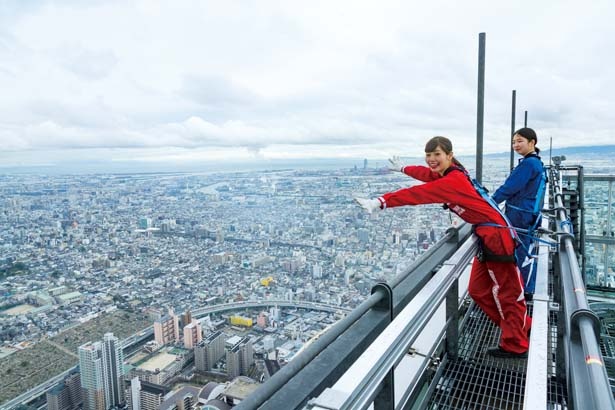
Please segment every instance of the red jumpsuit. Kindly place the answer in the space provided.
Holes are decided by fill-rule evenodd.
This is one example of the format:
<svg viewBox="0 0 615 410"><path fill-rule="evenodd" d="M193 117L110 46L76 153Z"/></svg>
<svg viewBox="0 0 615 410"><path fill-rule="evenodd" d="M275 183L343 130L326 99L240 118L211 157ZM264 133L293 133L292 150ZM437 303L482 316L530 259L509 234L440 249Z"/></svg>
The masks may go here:
<svg viewBox="0 0 615 410"><path fill-rule="evenodd" d="M483 250L492 256L481 262L476 256L473 262L469 284L469 293L474 300L495 324L501 328L500 348L515 353L525 353L529 348L528 331L531 325L531 319L527 314L521 276L514 259L506 262L494 261L498 255L510 257L514 255L515 243L508 229L491 226L481 226L480 223L492 223L502 226L507 226L501 215L482 198L463 171L456 167L449 168L443 176L423 166L407 166L402 170L405 174L426 183L382 195L380 199L383 208L390 208L399 206L438 203L444 203L453 212L465 221L475 226L475 233L482 243Z"/></svg>

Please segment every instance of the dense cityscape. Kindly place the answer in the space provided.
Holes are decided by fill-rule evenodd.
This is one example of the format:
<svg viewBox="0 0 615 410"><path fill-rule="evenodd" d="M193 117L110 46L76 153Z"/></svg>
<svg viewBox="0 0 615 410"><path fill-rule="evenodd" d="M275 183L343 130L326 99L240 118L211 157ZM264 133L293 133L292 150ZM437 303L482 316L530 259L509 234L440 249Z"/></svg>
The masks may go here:
<svg viewBox="0 0 615 410"><path fill-rule="evenodd" d="M133 408L171 408L187 395L215 409L228 409L299 352L307 343L364 300L375 283L392 279L459 221L437 205L404 207L368 215L353 202L354 195L371 197L415 183L412 179L370 165L367 160L349 169L315 170L272 170L225 173L173 173L66 175L8 174L0 176L0 334L2 342L0 349L0 404L66 371L44 398L49 409L128 407ZM116 369L116 395L79 394L80 389L87 390L85 368L98 361ZM605 251L598 249L589 258L594 280L611 287L613 279L601 261ZM501 161L486 164L486 186L493 189L505 178L507 164ZM605 190L594 188L588 224L604 217ZM48 369L33 371L40 356L50 356ZM135 347L128 355L124 352L129 336ZM82 372L71 371L79 363ZM133 405L139 396L140 407Z"/></svg>

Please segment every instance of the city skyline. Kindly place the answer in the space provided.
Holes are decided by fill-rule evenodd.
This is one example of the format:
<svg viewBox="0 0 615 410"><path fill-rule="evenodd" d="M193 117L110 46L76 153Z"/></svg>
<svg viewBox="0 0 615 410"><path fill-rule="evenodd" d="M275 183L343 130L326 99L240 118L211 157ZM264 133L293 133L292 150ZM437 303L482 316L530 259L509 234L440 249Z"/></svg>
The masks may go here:
<svg viewBox="0 0 615 410"><path fill-rule="evenodd" d="M395 274L397 258L424 252L423 241L429 241L426 214L414 219L422 221L420 227L413 228L391 225L386 247L377 246L388 255L376 262L366 240L370 237L365 226L375 224L348 201L333 201L338 196L350 198L355 190L371 189L363 179L384 178L383 183L401 179L396 175L363 168L356 170L252 172L205 175L127 175L121 176L87 175L76 176L0 175L2 198L0 247L4 250L0 259L3 339L11 369L21 363L12 355L20 355L19 348L50 348L44 341L83 321L89 322L118 308L142 313L152 306L169 306L180 312L203 305L245 300L279 300L316 301L349 308L361 302L377 278ZM21 268L20 260L28 271L6 279L4 274ZM438 234L444 231L448 218L440 212ZM18 373L16 369L3 375L16 388L19 382L9 377ZM61 350L62 365L70 366L72 358ZM281 201L287 204L283 213L278 207ZM421 230L421 249L416 249ZM342 231L351 235L343 239Z"/></svg>
<svg viewBox="0 0 615 410"><path fill-rule="evenodd" d="M131 174L147 174L158 173L170 175L194 174L205 175L218 173L278 171L283 170L335 170L368 167L386 169L388 158L323 158L301 159L278 159L216 160L202 160L175 162L171 161L111 161L104 159L85 159L78 157L52 162L33 164L21 163L17 165L0 164L0 175L31 174L58 176L62 175ZM610 159L615 153L615 145L572 147L554 148L550 151L548 141L542 149L540 155L546 165L550 164L552 156L566 156L568 164L584 163L588 170L599 173L609 168ZM510 153L504 150L496 153L485 153L482 161L499 161L503 164L509 162ZM473 173L476 159L475 155L455 155ZM412 156L400 155L409 164L424 165L424 156ZM520 157L515 153L514 158L515 163Z"/></svg>
<svg viewBox="0 0 615 410"><path fill-rule="evenodd" d="M3 338L9 357L25 347L44 346L80 321L88 322L119 309L151 315L155 306L176 307L184 325L192 322L189 310L202 305L261 300L310 301L351 309L361 303L374 283L393 278L457 222L438 207L407 207L367 216L350 199L356 193L379 193L391 187L412 184L405 176L370 167L368 162L356 167L338 170L286 170L277 172L158 175L85 175L48 177L43 175L0 175L3 210L0 214L2 255L0 259ZM607 215L607 192L599 185L588 185L587 220L598 231ZM587 247L588 276L595 284L611 286L613 281L599 247ZM486 185L494 187L505 178L508 163L493 158L486 163ZM285 323L279 330L303 342L317 333L314 323L305 328L302 319L293 324ZM180 328L173 324L174 344L183 336L183 348L190 349L200 342L191 325ZM230 319L230 324L252 325L254 314ZM259 314L255 321L262 330L274 322ZM598 156L587 160L586 165L606 165ZM301 344L282 349L289 359ZM26 271L6 279L5 274L20 270ZM213 316L203 328L213 328ZM241 368L228 374L247 372Z"/></svg>

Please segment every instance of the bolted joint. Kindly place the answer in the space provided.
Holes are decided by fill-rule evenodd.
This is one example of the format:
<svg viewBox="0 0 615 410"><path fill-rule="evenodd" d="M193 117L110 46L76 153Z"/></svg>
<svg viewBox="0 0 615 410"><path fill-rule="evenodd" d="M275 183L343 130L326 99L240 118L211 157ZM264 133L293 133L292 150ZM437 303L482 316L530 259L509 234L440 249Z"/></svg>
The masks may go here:
<svg viewBox="0 0 615 410"><path fill-rule="evenodd" d="M455 243L459 242L459 228L453 227L451 227L446 230L446 235L448 236L447 241L447 242L451 242Z"/></svg>
<svg viewBox="0 0 615 410"><path fill-rule="evenodd" d="M373 286L371 290L371 294L380 293L381 297L374 307L378 309L387 310L390 312L390 320L392 321L394 317L393 306L393 292L391 286L384 282L379 282Z"/></svg>

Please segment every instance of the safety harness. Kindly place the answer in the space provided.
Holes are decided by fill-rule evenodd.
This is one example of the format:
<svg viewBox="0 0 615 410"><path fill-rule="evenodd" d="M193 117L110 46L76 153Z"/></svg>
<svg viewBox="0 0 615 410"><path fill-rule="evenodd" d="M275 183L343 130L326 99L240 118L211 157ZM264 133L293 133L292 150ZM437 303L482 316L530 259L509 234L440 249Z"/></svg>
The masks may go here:
<svg viewBox="0 0 615 410"><path fill-rule="evenodd" d="M508 229L516 246L520 246L528 257L533 258L538 257L531 253L519 238L519 234L530 236L534 239L549 243L549 245L554 245L551 243L534 236L534 233L538 225L546 188L547 177L544 168L541 178L534 209L530 211L524 210L523 211L531 212L535 215L535 221L533 225L530 229L525 229L514 227L504 213L489 194L487 189L478 181L474 177L473 179L465 168L457 166L451 166L447 172L455 170L462 171L476 191L502 218L506 224L505 226L497 223L489 222L474 224L474 227L487 226ZM485 260L504 262L515 262L514 256L502 255L495 255L490 253L487 247L482 246L477 256L480 261L483 251L485 254Z"/></svg>
<svg viewBox="0 0 615 410"><path fill-rule="evenodd" d="M477 227L484 226L488 226L508 229L514 242L521 245L521 241L518 236L516 230L505 215L489 195L487 189L475 179L471 177L467 170L461 166L453 165L445 171L445 175L452 171L459 171L463 173L479 195L500 215L505 222L506 226L491 222L478 223L473 225L473 231ZM479 261L511 262L515 262L515 255L501 255L493 254L481 241L477 255ZM443 208L448 209L448 205L445 204Z"/></svg>
<svg viewBox="0 0 615 410"><path fill-rule="evenodd" d="M539 240L534 234L541 220L541 211L543 207L546 190L546 185L548 181L547 171L542 163L539 156L535 154L530 154L522 160L527 160L534 158L540 162L542 166L542 171L540 175L539 183L533 208L531 209L524 209L507 203L505 206L526 213L531 213L534 219L532 226L527 229L515 228L519 234Z"/></svg>

